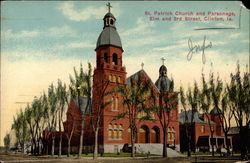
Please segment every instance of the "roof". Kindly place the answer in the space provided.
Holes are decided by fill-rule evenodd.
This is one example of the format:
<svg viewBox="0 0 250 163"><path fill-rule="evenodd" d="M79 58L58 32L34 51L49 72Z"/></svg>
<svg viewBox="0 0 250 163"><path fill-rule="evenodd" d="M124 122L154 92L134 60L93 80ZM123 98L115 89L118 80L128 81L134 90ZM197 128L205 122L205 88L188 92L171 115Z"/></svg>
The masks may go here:
<svg viewBox="0 0 250 163"><path fill-rule="evenodd" d="M160 76L157 80L155 84L159 91L170 91L170 86L172 81L170 79L169 80L167 76Z"/></svg>
<svg viewBox="0 0 250 163"><path fill-rule="evenodd" d="M110 26L111 27L105 27L99 36L96 44L96 49L102 46L111 45L113 45L114 46L122 49L122 45L120 37L118 33L115 28Z"/></svg>
<svg viewBox="0 0 250 163"><path fill-rule="evenodd" d="M80 97L80 104L81 108L80 109L83 114L85 110L86 110L85 114L89 114L91 110L91 101L90 99L90 103L87 109L86 109L88 101L88 98L86 97ZM76 98L73 98L73 99L79 109L78 99L77 96Z"/></svg>
<svg viewBox="0 0 250 163"><path fill-rule="evenodd" d="M240 130L238 127L231 127L228 132L228 135L232 135L239 134Z"/></svg>
<svg viewBox="0 0 250 163"><path fill-rule="evenodd" d="M216 115L224 113L222 111L222 110L217 107L214 107L210 112L210 114Z"/></svg>
<svg viewBox="0 0 250 163"><path fill-rule="evenodd" d="M189 110L187 112L186 110L187 114L187 119L186 121L185 112L186 111L181 112L179 115L179 122L182 124L187 123L191 123L192 112L193 111ZM196 111L194 111L193 116L193 122L196 123L204 124L208 124L208 122L204 121L201 119L202 115ZM210 121L211 124L216 124L212 121Z"/></svg>
<svg viewBox="0 0 250 163"><path fill-rule="evenodd" d="M150 85L153 85L151 86L159 92L159 90L158 89L152 81L151 79L143 69L130 76L126 79L126 85L131 85L131 78L135 79L138 78L139 74L142 73L144 74L149 81L150 83Z"/></svg>
<svg viewBox="0 0 250 163"><path fill-rule="evenodd" d="M162 65L159 70L159 72L166 71L167 71L167 69L165 65Z"/></svg>
<svg viewBox="0 0 250 163"><path fill-rule="evenodd" d="M113 14L109 12L109 13L106 14L103 19L105 19L107 17L113 17L115 19L114 15Z"/></svg>

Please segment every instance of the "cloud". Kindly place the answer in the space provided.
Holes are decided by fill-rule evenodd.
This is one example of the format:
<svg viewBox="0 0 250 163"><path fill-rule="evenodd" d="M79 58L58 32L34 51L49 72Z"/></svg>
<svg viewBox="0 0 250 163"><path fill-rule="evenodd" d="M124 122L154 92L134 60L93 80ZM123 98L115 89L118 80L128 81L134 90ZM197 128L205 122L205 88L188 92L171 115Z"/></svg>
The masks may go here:
<svg viewBox="0 0 250 163"><path fill-rule="evenodd" d="M135 28L128 29L124 30L122 30L121 35L125 37L127 36L131 36L135 34L137 35L141 35L150 34L154 33L154 31L152 27L154 27L155 26L153 22L143 21L145 20L141 17L137 18L137 19Z"/></svg>
<svg viewBox="0 0 250 163"><path fill-rule="evenodd" d="M239 33L235 33L237 32L231 34L230 33L229 38L239 38L241 34Z"/></svg>
<svg viewBox="0 0 250 163"><path fill-rule="evenodd" d="M17 32L13 32L12 29L9 29L1 31L1 35L3 38L4 39L10 39L25 38L31 38L35 37L39 35L39 31L35 30L31 31L26 30L22 30Z"/></svg>
<svg viewBox="0 0 250 163"><path fill-rule="evenodd" d="M68 36L76 36L76 32L69 26L67 25L63 25L65 26L53 27L49 28L48 31L43 33L46 35L47 32L47 34L49 36L58 38Z"/></svg>
<svg viewBox="0 0 250 163"><path fill-rule="evenodd" d="M78 42L73 42L61 45L58 45L54 47L54 50L58 50L73 49L79 49L90 48L94 48L95 46L95 44L87 41L82 41Z"/></svg>
<svg viewBox="0 0 250 163"><path fill-rule="evenodd" d="M65 15L68 19L79 22L80 21L85 21L91 18L94 18L99 19L103 17L103 16L107 11L106 6L97 7L91 6L89 6L85 8L79 10L78 8L77 10L73 2L66 2L64 3L57 8L63 13L64 17ZM117 3L113 3L112 6L115 6L113 11L111 12L115 13L116 16L119 16L120 12L118 11L120 10Z"/></svg>

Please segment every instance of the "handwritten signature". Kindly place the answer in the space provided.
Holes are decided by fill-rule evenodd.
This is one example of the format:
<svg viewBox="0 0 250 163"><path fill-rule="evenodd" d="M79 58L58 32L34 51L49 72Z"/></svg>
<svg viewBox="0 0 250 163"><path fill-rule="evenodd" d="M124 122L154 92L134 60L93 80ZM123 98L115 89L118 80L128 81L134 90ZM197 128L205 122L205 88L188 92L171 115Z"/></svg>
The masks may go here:
<svg viewBox="0 0 250 163"><path fill-rule="evenodd" d="M204 65L206 61L205 50L205 49L213 47L212 46L212 42L208 42L210 43L206 45L206 36L204 36L203 44L201 46L199 45L193 45L193 43L191 39L189 37L188 43L189 51L187 55L187 60L189 61L191 60L194 53L197 53L201 51L202 53L202 62Z"/></svg>

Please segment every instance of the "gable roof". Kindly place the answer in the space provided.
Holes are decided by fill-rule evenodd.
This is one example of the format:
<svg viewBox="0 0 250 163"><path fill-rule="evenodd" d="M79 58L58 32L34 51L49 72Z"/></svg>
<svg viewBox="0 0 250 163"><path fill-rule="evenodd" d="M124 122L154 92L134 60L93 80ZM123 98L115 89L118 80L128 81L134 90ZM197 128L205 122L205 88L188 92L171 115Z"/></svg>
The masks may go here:
<svg viewBox="0 0 250 163"><path fill-rule="evenodd" d="M86 97L82 97L78 98L81 100L79 101L80 103L80 109L82 114L83 114L85 110L85 114L89 114L91 111L91 101L90 99L90 103L87 109L86 109L88 101L88 98ZM74 99L73 97L73 100L79 109L79 107L78 99L76 96Z"/></svg>
<svg viewBox="0 0 250 163"><path fill-rule="evenodd" d="M139 75L140 74L144 74L145 76L149 81L151 86L159 93L159 91L155 84L153 83L151 79L143 69L141 69L141 70L128 77L126 80L126 85L131 85L131 79L137 79Z"/></svg>
<svg viewBox="0 0 250 163"><path fill-rule="evenodd" d="M181 112L179 115L179 121L181 124L190 123L191 123L192 112L193 111L189 110L187 112L186 110L187 114L187 119L186 121L185 112L186 111ZM196 111L194 111L193 116L193 122L195 123L206 124L210 124L206 121L204 121L201 119L202 115ZM210 121L211 124L216 124L212 121Z"/></svg>

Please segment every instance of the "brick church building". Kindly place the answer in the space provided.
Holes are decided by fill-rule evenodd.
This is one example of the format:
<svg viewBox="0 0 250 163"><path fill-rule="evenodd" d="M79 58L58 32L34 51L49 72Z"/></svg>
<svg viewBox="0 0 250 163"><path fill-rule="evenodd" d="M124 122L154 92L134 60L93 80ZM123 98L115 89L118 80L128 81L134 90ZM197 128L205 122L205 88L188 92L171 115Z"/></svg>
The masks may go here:
<svg viewBox="0 0 250 163"><path fill-rule="evenodd" d="M96 52L96 65L94 70L93 81L92 106L85 112L86 116L84 135L84 150L92 148L94 143L94 133L91 126L90 119L91 117L89 113L91 109L95 112L98 106L98 103L105 101L110 101L110 104L106 105L101 112L100 125L98 136L99 149L102 148L106 152L116 152L121 150L125 144L131 144L131 131L129 127L129 119L126 117L118 120L112 121L115 116L127 109L123 104L123 98L118 94L112 94L108 96L100 96L100 92L104 91L107 92L112 90L118 86L122 86L124 87L129 84L130 78L141 74L143 78L150 81L151 85L150 89L152 89L156 96L160 97L162 91L168 91L172 81L167 76L167 69L163 62L163 64L159 70L159 77L155 84L152 81L143 68L134 74L127 78L127 74L125 66L123 64L123 53L124 51L121 40L116 28L116 19L110 11L103 17L103 29L97 40L95 52ZM84 98L79 99L81 104L81 108L78 107L79 100L73 97L67 112L67 119L64 123L64 134L68 135L74 125L74 127L71 144L72 148L72 151L77 151L79 144L81 124L81 115L86 105L86 99ZM143 121L138 123L137 130L136 144L146 145L149 144L148 148L152 148L163 143L163 132L158 117L153 114L155 121ZM179 130L178 107L174 108L170 114L170 122L167 134L167 144L170 146L174 146L178 151L180 142L179 137ZM65 135L62 142L67 142ZM73 120L76 124L72 125ZM139 114L138 116L143 116ZM62 146L67 146L66 144Z"/></svg>

